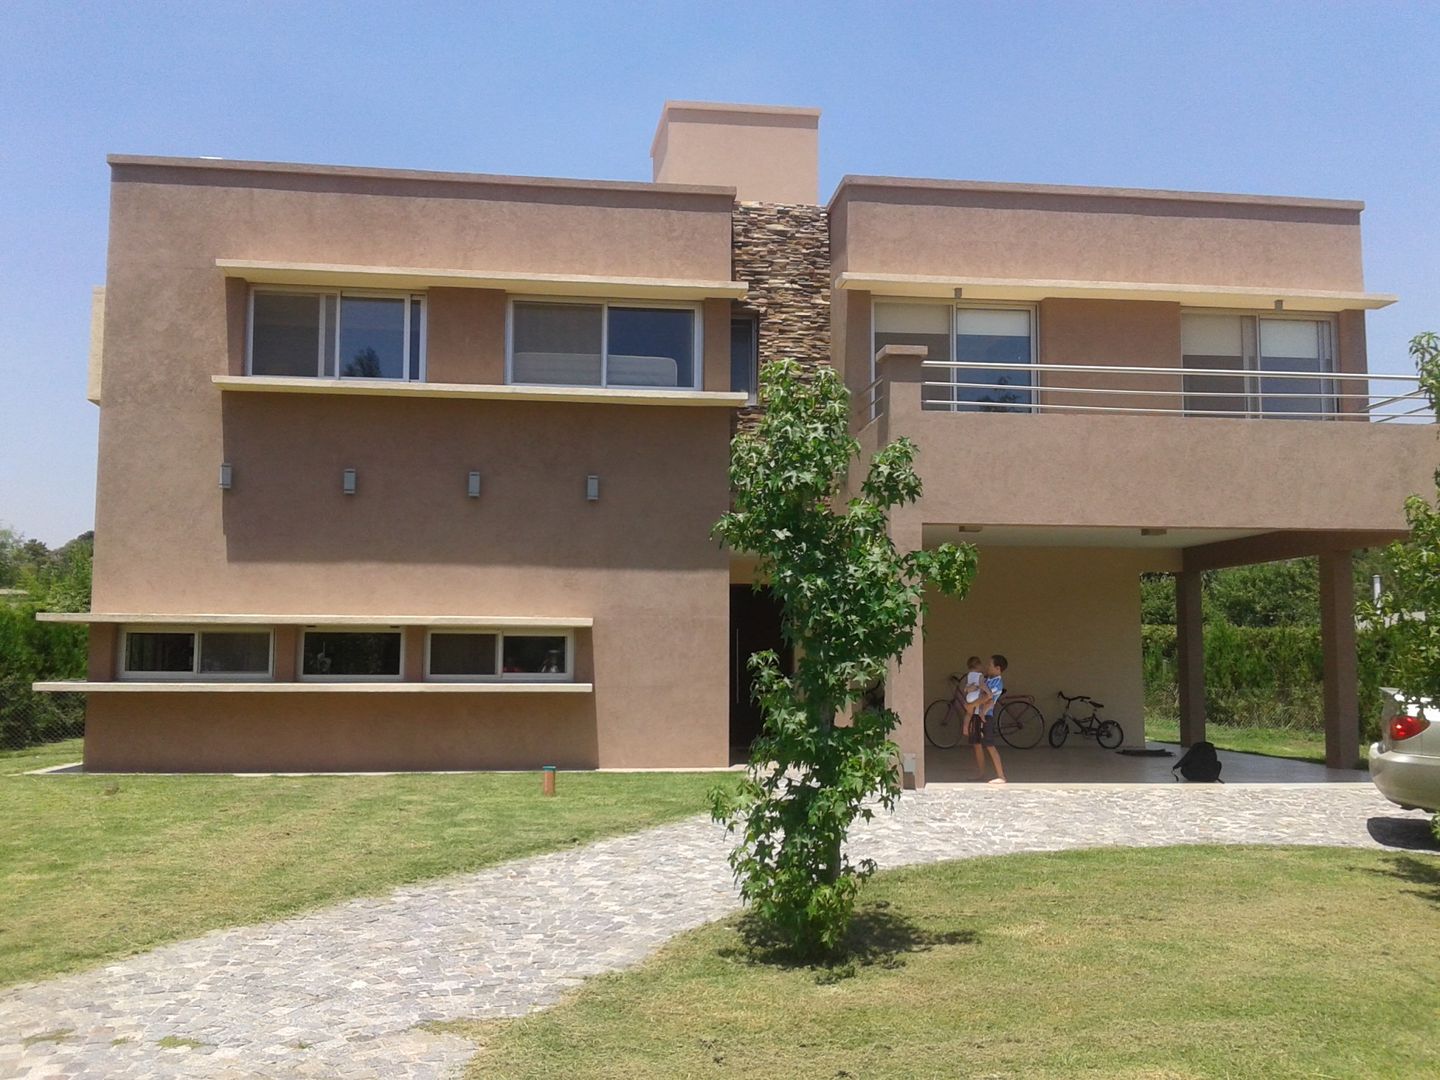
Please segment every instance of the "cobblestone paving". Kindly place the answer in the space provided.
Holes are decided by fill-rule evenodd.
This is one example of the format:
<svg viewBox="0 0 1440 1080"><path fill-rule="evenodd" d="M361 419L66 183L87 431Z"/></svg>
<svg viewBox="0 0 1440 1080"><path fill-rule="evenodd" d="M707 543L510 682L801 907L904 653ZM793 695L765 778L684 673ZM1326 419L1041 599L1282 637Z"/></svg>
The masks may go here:
<svg viewBox="0 0 1440 1080"><path fill-rule="evenodd" d="M518 1015L552 1003L587 976L636 964L675 934L726 914L737 903L725 858L729 842L721 830L698 818L637 834L348 903L274 924L220 931L80 974L0 991L0 1077L209 1078L399 1078L431 1080L455 1074L473 1051L466 1041L419 1027L429 1021ZM1426 820L1385 803L1368 784L1303 787L1259 786L1118 788L936 787L904 796L899 808L858 831L852 850L888 866L981 855L1098 846L1191 843L1288 843L1375 847L1426 845Z"/></svg>

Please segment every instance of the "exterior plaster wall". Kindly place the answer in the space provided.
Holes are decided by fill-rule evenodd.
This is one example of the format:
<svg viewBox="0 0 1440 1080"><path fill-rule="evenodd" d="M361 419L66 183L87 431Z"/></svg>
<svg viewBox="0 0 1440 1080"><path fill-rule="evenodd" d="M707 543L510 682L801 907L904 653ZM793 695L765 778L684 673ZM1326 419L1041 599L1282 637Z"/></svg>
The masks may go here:
<svg viewBox="0 0 1440 1080"><path fill-rule="evenodd" d="M1041 364L1107 365L1174 368L1175 376L1115 373L1039 372L1040 403L1070 406L1114 406L1180 409L1181 327L1181 305L1164 302L1051 298L1038 304L1038 360ZM1156 390L1156 394L1117 396L1044 390L1046 384L1068 387L1143 390Z"/></svg>
<svg viewBox="0 0 1440 1080"><path fill-rule="evenodd" d="M842 222L845 243L837 246L836 271L959 277L1231 285L1326 290L1362 290L1360 205L1200 196L1159 197L1098 189L1041 189L1018 186L856 178L845 181L831 202L831 218Z"/></svg>
<svg viewBox="0 0 1440 1080"><path fill-rule="evenodd" d="M1048 722L1058 717L1062 704L1056 691L1092 696L1106 705L1101 715L1121 722L1128 746L1144 744L1139 574L1147 567L1144 551L1097 549L980 547L978 572L969 596L962 601L938 595L930 597L923 648L926 703L950 696L949 674L964 672L967 656L1003 653L1011 663L1005 679L1008 692L1031 695ZM1044 743L1034 753L1050 753Z"/></svg>
<svg viewBox="0 0 1440 1080"><path fill-rule="evenodd" d="M163 767L274 768L463 767L556 764L617 766L718 765L727 761L728 562L708 533L727 503L728 409L221 393L210 377L243 369L245 287L216 270L216 257L651 277L729 279L731 197L667 192L480 185L116 166L107 294L93 607L95 611L592 616L595 695L320 695L217 701L213 695L92 695L89 747L97 767ZM503 381L504 294L492 290L430 289L430 378L463 382ZM277 636L277 674L293 673L294 633ZM233 490L219 491L215 475L222 460L234 467ZM587 503L583 484L590 473L600 476L601 499ZM469 470L482 473L482 498L464 495ZM340 493L344 468L357 469L358 494ZM728 350L710 364L728 372Z"/></svg>
<svg viewBox="0 0 1440 1080"><path fill-rule="evenodd" d="M903 433L916 441L924 494L914 513L929 524L1162 527L1227 530L1405 530L1403 499L1433 482L1434 432L1429 426L1072 414L955 414L920 411L913 387L891 386L889 406L907 393L914 399L913 409L884 417L890 439Z"/></svg>

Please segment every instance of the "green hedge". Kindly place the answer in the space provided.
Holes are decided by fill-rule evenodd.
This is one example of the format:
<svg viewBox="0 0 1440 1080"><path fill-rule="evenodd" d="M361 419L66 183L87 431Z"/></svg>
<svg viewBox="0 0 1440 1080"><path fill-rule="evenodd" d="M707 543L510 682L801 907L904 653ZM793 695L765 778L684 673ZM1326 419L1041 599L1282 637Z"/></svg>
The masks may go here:
<svg viewBox="0 0 1440 1080"><path fill-rule="evenodd" d="M1322 696L1323 660L1319 628L1313 625L1241 626L1214 620L1205 627L1206 710L1209 721L1225 724L1316 730L1324 728ZM1147 709L1158 716L1173 716L1177 711L1176 627L1170 625L1147 625L1141 630ZM1362 734L1373 736L1380 712L1378 642L1364 633L1359 637L1361 722Z"/></svg>
<svg viewBox="0 0 1440 1080"><path fill-rule="evenodd" d="M74 736L83 730L84 701L81 695L68 694L61 696L33 693L29 687L36 680L84 678L87 667L87 629L82 626L37 622L34 616L44 605L34 599L22 598L15 602L0 603L0 749L12 750Z"/></svg>

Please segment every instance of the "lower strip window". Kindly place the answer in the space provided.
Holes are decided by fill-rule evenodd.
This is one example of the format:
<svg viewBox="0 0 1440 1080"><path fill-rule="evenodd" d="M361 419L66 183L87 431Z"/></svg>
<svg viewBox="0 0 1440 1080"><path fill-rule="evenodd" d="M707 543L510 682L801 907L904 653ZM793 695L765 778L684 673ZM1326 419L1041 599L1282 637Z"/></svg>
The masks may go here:
<svg viewBox="0 0 1440 1080"><path fill-rule="evenodd" d="M121 653L121 676L125 678L268 678L271 674L272 637L270 630L230 630L218 631L175 629L157 630L128 630L124 632Z"/></svg>
<svg viewBox="0 0 1440 1080"><path fill-rule="evenodd" d="M426 678L434 680L471 681L500 679L522 681L556 681L571 679L573 670L573 638L568 633L521 633L486 631L463 632L433 631L428 635Z"/></svg>

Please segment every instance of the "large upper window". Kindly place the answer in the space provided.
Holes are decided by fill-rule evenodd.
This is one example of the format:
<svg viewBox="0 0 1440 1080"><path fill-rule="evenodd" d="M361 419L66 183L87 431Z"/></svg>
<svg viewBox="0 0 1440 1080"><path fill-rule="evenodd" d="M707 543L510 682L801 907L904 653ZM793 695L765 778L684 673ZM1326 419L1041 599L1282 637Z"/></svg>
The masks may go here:
<svg viewBox="0 0 1440 1080"><path fill-rule="evenodd" d="M671 387L694 388L698 381L701 332L699 312L694 305L668 306L610 303L515 301L511 310L509 375L512 383L575 386Z"/></svg>
<svg viewBox="0 0 1440 1080"><path fill-rule="evenodd" d="M1202 415L1256 415L1273 417L1319 418L1333 411L1333 381L1321 377L1334 371L1334 325L1329 319L1190 312L1182 313L1182 355L1185 410ZM1266 376L1266 372L1286 372L1287 376ZM1197 374L1208 370L1232 374Z"/></svg>
<svg viewBox="0 0 1440 1080"><path fill-rule="evenodd" d="M988 366L927 369L925 382L951 385L924 387L923 399L929 408L948 408L960 411L1030 411L1034 401L1035 334L1033 308L1026 306L983 306L877 301L874 305L873 345L875 352L887 345L917 345L927 347L927 360L949 363L976 363Z"/></svg>
<svg viewBox="0 0 1440 1080"><path fill-rule="evenodd" d="M301 677L314 679L399 680L402 674L403 643L401 630L349 630L305 629L301 652Z"/></svg>
<svg viewBox="0 0 1440 1080"><path fill-rule="evenodd" d="M424 372L425 306L423 294L256 289L251 294L248 372L253 375L421 380Z"/></svg>
<svg viewBox="0 0 1440 1080"><path fill-rule="evenodd" d="M573 664L572 637L567 633L546 633L506 631L432 631L428 636L427 678L435 680L469 681L501 678L528 681L569 679Z"/></svg>
<svg viewBox="0 0 1440 1080"><path fill-rule="evenodd" d="M197 678L267 678L271 673L271 633L267 630L196 630L167 628L154 630L125 630L121 652L121 676L127 678L152 679Z"/></svg>

